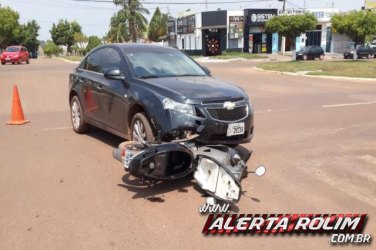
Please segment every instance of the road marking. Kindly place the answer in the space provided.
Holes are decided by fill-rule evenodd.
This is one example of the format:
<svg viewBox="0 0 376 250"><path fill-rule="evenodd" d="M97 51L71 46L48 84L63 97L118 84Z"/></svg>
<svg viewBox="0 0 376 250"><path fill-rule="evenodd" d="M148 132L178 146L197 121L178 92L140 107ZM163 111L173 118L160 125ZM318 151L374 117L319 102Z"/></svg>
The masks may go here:
<svg viewBox="0 0 376 250"><path fill-rule="evenodd" d="M53 128L46 128L40 129L43 131L48 131L63 130L72 129L72 127L57 127Z"/></svg>
<svg viewBox="0 0 376 250"><path fill-rule="evenodd" d="M369 101L371 102L367 102L351 103L339 104L327 105L323 105L320 107L325 108L342 107L349 106L353 106L366 105L375 104L376 102L376 101Z"/></svg>

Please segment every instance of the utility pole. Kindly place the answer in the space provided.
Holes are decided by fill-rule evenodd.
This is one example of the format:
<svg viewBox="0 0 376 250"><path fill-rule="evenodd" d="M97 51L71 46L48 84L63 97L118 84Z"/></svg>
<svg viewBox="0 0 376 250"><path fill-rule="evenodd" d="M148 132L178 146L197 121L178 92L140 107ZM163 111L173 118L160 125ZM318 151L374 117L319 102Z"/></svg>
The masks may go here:
<svg viewBox="0 0 376 250"><path fill-rule="evenodd" d="M282 36L281 47L282 45L282 54L285 55L285 51L286 47L285 49L286 43L286 37ZM285 12L286 0L283 0L283 7L282 12L284 16L285 14Z"/></svg>

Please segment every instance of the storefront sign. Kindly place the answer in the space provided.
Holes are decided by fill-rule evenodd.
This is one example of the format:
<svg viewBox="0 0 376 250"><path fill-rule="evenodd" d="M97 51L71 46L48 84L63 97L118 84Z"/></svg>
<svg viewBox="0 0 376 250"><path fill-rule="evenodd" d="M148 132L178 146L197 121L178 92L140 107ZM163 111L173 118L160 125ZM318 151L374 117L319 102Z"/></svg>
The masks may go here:
<svg viewBox="0 0 376 250"><path fill-rule="evenodd" d="M277 9L248 9L244 11L247 17L247 25L249 26L253 26L262 25L274 16L277 15L278 11Z"/></svg>
<svg viewBox="0 0 376 250"><path fill-rule="evenodd" d="M242 38L243 34L243 25L244 17L242 16L230 16L229 19L229 38L232 39L237 39Z"/></svg>
<svg viewBox="0 0 376 250"><path fill-rule="evenodd" d="M339 13L339 9L335 9L331 8L332 9L309 9L305 10L301 9L286 9L285 11L281 10L278 10L278 15L297 15L307 13L311 13L316 17L319 22L328 22L330 21L333 14L338 13Z"/></svg>
<svg viewBox="0 0 376 250"><path fill-rule="evenodd" d="M194 33L195 29L195 15L192 15L183 17L177 19L177 33L179 34L183 34Z"/></svg>

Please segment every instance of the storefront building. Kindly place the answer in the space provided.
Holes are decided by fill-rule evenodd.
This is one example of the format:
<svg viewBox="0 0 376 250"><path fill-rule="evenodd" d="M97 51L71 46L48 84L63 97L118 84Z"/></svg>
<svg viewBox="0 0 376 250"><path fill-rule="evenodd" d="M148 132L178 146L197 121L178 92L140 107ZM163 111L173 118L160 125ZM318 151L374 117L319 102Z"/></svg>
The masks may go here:
<svg viewBox="0 0 376 250"><path fill-rule="evenodd" d="M201 23L201 13L189 13L177 18L177 22L176 26L177 30L177 39L176 44L178 49L183 51L188 54L193 55L202 55L202 46Z"/></svg>
<svg viewBox="0 0 376 250"><path fill-rule="evenodd" d="M265 25L267 21L278 13L278 9L244 9L244 42L243 51L251 53L274 53L278 52L278 35L276 34L266 33L265 29Z"/></svg>
<svg viewBox="0 0 376 250"><path fill-rule="evenodd" d="M244 12L241 10L236 10L234 11L227 11L227 50L230 51L241 51L243 50L244 38Z"/></svg>
<svg viewBox="0 0 376 250"><path fill-rule="evenodd" d="M227 11L218 10L220 11L217 11L202 12L202 28L201 26L202 34L202 40L203 56L211 56L220 55L223 51L227 49Z"/></svg>
<svg viewBox="0 0 376 250"><path fill-rule="evenodd" d="M308 31L304 34L296 38L295 45L295 49L298 50L306 46L315 45L321 46L326 53L343 53L350 39L343 35L333 32L332 28L331 19L332 15L339 13L339 9L331 8L327 9L315 9L299 10L291 9L284 11L286 12L279 11L278 15L295 15L302 14L306 12L311 13L317 18L318 22L316 29ZM287 38L286 47L286 51L288 51L292 48L291 43L291 39Z"/></svg>

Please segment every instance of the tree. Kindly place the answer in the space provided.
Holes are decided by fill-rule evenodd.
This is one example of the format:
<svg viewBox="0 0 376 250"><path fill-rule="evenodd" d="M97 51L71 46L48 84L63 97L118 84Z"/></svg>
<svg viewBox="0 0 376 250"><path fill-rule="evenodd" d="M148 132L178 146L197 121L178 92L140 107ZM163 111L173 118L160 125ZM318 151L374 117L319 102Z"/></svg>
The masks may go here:
<svg viewBox="0 0 376 250"><path fill-rule="evenodd" d="M168 15L166 14L162 14L159 8L157 7L150 22L149 28L148 31L148 36L149 40L154 41L158 41L159 38L167 34L167 29Z"/></svg>
<svg viewBox="0 0 376 250"><path fill-rule="evenodd" d="M8 7L4 8L0 8L0 48L4 48L14 41L17 36L19 36L20 26L18 21L19 17L19 14L15 11Z"/></svg>
<svg viewBox="0 0 376 250"><path fill-rule="evenodd" d="M53 42L57 45L66 45L68 50L66 51L71 52L71 47L74 43L74 37L76 33L81 33L81 27L76 21L70 22L66 20L60 20L57 25L54 23L51 30L50 31Z"/></svg>
<svg viewBox="0 0 376 250"><path fill-rule="evenodd" d="M34 52L38 51L39 45L39 41L37 40L38 34L40 27L35 20L33 20L28 22L24 25L21 25L20 34L20 44L26 47L29 51Z"/></svg>
<svg viewBox="0 0 376 250"><path fill-rule="evenodd" d="M313 14L309 13L298 15L285 15L275 16L270 19L266 22L266 32L273 33L277 32L281 35L286 37L290 36L294 42L296 37L308 31L316 28L317 24L317 19ZM296 43L292 43L293 47Z"/></svg>
<svg viewBox="0 0 376 250"><path fill-rule="evenodd" d="M363 43L372 39L376 32L376 13L372 11L364 10L366 11L353 11L349 13L341 14L337 14L332 17L332 21L333 31L337 32L341 34L344 34L351 38L355 43Z"/></svg>
<svg viewBox="0 0 376 250"><path fill-rule="evenodd" d="M95 36L90 36L88 39L88 43L86 47L86 52L90 52L93 49L102 44L101 39L99 37Z"/></svg>
<svg viewBox="0 0 376 250"><path fill-rule="evenodd" d="M126 20L126 17L119 11L118 13L114 14L111 18L110 25L110 29L108 32L106 36L106 40L109 42L114 43L120 43L128 41L130 41L130 35Z"/></svg>
<svg viewBox="0 0 376 250"><path fill-rule="evenodd" d="M44 45L43 49L46 56L51 57L53 55L57 56L63 53L63 49L61 48L51 41L47 41Z"/></svg>
<svg viewBox="0 0 376 250"><path fill-rule="evenodd" d="M128 27L131 39L134 42L136 42L138 38L143 37L143 33L147 31L147 25L148 21L144 16L144 14L149 14L149 11L143 7L139 0L112 0L116 6L121 6L122 8L118 13L118 15L122 15L125 20L126 24L125 26Z"/></svg>

